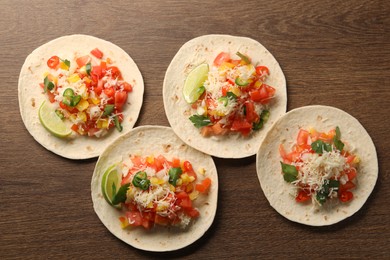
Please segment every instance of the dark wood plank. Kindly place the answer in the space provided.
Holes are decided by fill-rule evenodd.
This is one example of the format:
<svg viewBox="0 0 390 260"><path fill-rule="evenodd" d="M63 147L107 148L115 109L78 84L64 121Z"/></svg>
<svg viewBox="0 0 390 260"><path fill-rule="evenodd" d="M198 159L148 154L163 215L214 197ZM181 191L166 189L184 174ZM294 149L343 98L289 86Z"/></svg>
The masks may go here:
<svg viewBox="0 0 390 260"><path fill-rule="evenodd" d="M174 0L152 1L107 1L103 2L81 1L1 1L0 6L0 83L0 130L3 136L0 140L0 258L140 258L181 257L189 259L232 258L242 259L265 258L385 258L390 255L390 223L388 206L390 202L389 123L390 33L389 2L380 0L334 1L211 1L182 1ZM220 188L218 210L214 224L204 237L191 246L176 252L160 254L139 251L116 239L100 222L93 210L90 195L90 182L96 159L81 161L71 161L52 154L34 141L25 128L20 117L17 96L17 85L20 69L27 55L41 44L60 36L75 33L90 34L113 42L128 52L139 66L145 81L145 101L137 125L169 125L163 109L162 86L166 68L181 45L192 38L205 34L219 33L246 36L256 39L269 49L279 61L286 76L288 85L288 109L314 104L335 106L355 116L369 132L377 148L380 172L376 188L363 208L351 218L330 227L314 228L293 223L285 219L270 207L260 188L255 169L255 157L238 160L215 159L219 174Z"/></svg>

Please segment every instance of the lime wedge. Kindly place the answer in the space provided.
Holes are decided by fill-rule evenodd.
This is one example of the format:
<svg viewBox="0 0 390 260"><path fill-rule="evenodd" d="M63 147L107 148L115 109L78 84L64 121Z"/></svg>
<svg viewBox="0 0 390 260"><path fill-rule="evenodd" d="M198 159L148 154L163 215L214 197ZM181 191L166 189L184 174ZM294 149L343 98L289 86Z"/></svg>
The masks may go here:
<svg viewBox="0 0 390 260"><path fill-rule="evenodd" d="M109 167L103 175L101 186L103 195L106 201L112 206L117 208L120 207L120 204L116 205L113 205L112 202L113 198L121 186L121 175L122 174L117 171L116 165L111 165L113 166Z"/></svg>
<svg viewBox="0 0 390 260"><path fill-rule="evenodd" d="M66 126L66 125L56 113L52 108L50 105L46 104L45 100L41 105L39 109L39 117L40 121L42 124L49 132L58 137L65 137L71 134L72 130Z"/></svg>
<svg viewBox="0 0 390 260"><path fill-rule="evenodd" d="M187 103L194 103L201 96L204 91L204 89L203 84L208 77L209 68L208 64L203 63L194 68L188 75L185 81L183 90L183 94L184 98Z"/></svg>

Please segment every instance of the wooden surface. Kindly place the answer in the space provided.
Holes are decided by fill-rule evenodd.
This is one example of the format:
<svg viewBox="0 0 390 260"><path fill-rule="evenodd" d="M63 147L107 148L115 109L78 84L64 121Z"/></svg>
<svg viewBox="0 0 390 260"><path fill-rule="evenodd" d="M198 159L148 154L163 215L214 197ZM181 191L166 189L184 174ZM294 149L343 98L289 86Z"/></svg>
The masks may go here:
<svg viewBox="0 0 390 260"><path fill-rule="evenodd" d="M0 259L31 258L37 259L82 258L136 259L141 258L180 257L189 259L320 258L385 258L390 256L390 171L389 99L390 39L389 2L377 0L339 1L209 1L126 1L19 1L0 0L0 7L0 112L0 245ZM367 130L376 145L379 163L379 177L374 191L362 209L350 218L330 227L308 227L288 221L270 207L260 188L255 169L255 157L238 160L215 159L219 175L220 188L217 215L213 225L203 238L185 249L165 254L150 253L137 250L115 238L102 224L94 212L90 195L90 181L96 160L74 161L62 158L46 150L32 138L25 128L20 116L17 95L17 85L20 69L27 55L43 43L60 36L77 33L90 34L113 42L128 52L139 66L145 81L144 104L137 125L169 125L163 109L162 87L165 71L175 53L185 42L200 35L218 33L252 37L269 49L280 63L287 79L288 93L288 110L307 105L317 104L335 106L355 116Z"/></svg>

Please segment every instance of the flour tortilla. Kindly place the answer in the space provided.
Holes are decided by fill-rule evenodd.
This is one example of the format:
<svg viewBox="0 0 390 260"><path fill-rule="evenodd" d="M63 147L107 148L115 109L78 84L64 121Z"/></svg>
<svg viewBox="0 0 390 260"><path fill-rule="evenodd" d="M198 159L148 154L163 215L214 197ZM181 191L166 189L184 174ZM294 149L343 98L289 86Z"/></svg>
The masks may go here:
<svg viewBox="0 0 390 260"><path fill-rule="evenodd" d="M148 251L171 251L179 249L189 245L199 239L210 227L214 219L217 207L218 185L217 171L214 163L211 157L192 148L183 143L175 134L171 128L159 126L141 126L134 129L125 135L120 137L109 146L100 156L97 163L93 174L91 183L93 207L97 215L110 232L123 241L136 248ZM198 208L200 215L188 228L182 229L175 227L155 227L150 230L146 230L141 227L122 229L118 219L121 215L120 211L114 208L107 203L104 198L101 189L101 183L104 172L112 165L121 161L131 154L146 156L154 155L155 156L162 155L168 159L172 159L174 157L190 161L196 173L201 168L205 169L205 176L210 177L212 181L211 187L207 196L199 196L193 203L194 207Z"/></svg>
<svg viewBox="0 0 390 260"><path fill-rule="evenodd" d="M18 88L19 104L21 116L27 129L34 139L47 149L61 156L71 159L85 159L99 156L106 146L113 140L131 130L137 120L143 100L144 85L142 76L137 66L128 54L119 47L110 42L90 36L84 35L71 35L58 38L43 45L34 50L27 58L20 72ZM56 55L63 59L67 59L71 61L71 67L77 65L73 57L87 55L96 47L102 51L105 57L109 57L113 60L113 65L118 67L121 71L124 80L133 85L133 91L129 93L127 103L124 107L124 120L122 123L123 131L119 132L115 129L111 129L107 135L101 138L92 138L84 136L76 136L76 138L58 138L49 133L40 123L38 115L38 111L41 103L48 98L43 94L39 84L43 82L44 75L49 69L46 63L49 58Z"/></svg>
<svg viewBox="0 0 390 260"><path fill-rule="evenodd" d="M287 97L286 90L286 81L283 73L277 61L267 49L258 42L250 38L225 35L206 35L191 40L182 46L172 60L166 72L163 87L163 92L164 106L167 117L171 126L177 135L187 144L205 153L222 158L241 158L253 155L257 152L259 145L265 134L276 120L286 112ZM233 58L237 51L247 55L252 58L252 63L267 66L270 71L270 75L265 82L276 89L275 98L269 103L270 113L270 117L268 121L261 130L255 132L249 137L243 137L239 134L230 134L226 136L212 137L204 137L200 134L200 130L196 128L188 118L191 116L190 111L190 106L183 98L182 91L186 77L191 70L200 64L205 63L212 64L216 56L221 52L229 52Z"/></svg>
<svg viewBox="0 0 390 260"><path fill-rule="evenodd" d="M300 223L313 226L322 226L334 224L352 215L360 209L366 201L374 188L378 175L378 164L376 150L372 140L367 132L361 124L354 117L339 109L327 106L308 106L292 110L275 123L266 136L258 151L256 164L258 177L263 191L271 206L278 212L289 220ZM296 203L294 196L291 195L293 185L284 181L280 164L281 159L278 149L282 142L288 152L295 142L300 128L307 129L311 127L321 132L327 132L339 125L341 133L341 139L346 145L350 147L352 152L360 158L357 177L357 185L353 192L354 198L351 202L345 203L338 202L338 200L328 201L321 207L315 207L310 204L303 203Z"/></svg>

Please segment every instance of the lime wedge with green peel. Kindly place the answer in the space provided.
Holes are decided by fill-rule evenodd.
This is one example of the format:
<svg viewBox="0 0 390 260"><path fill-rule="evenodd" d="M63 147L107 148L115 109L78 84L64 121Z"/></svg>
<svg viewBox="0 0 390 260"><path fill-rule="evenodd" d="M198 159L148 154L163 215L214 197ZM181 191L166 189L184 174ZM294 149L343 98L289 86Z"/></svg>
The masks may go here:
<svg viewBox="0 0 390 260"><path fill-rule="evenodd" d="M68 136L72 133L72 131L62 120L57 114L55 110L48 104L44 101L41 105L39 109L39 117L40 121L45 128L51 133L56 136L62 138Z"/></svg>
<svg viewBox="0 0 390 260"><path fill-rule="evenodd" d="M114 197L118 191L121 186L121 173L119 173L115 165L110 166L103 175L101 186L103 195L105 199L110 205L114 207L119 208L121 207L120 204L116 205L113 205L112 201Z"/></svg>
<svg viewBox="0 0 390 260"><path fill-rule="evenodd" d="M203 94L204 90L205 90L203 85L206 80L208 77L209 68L208 64L203 63L194 68L188 75L185 81L183 91L183 95L186 102L191 104L197 101L199 97Z"/></svg>

